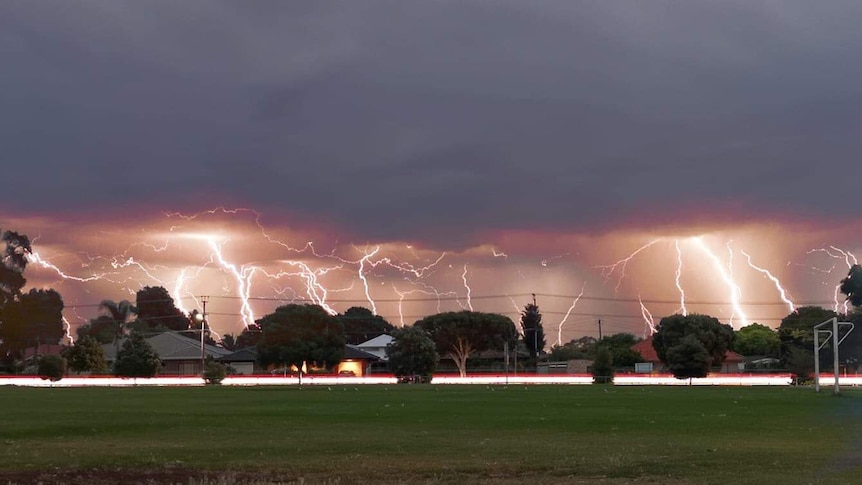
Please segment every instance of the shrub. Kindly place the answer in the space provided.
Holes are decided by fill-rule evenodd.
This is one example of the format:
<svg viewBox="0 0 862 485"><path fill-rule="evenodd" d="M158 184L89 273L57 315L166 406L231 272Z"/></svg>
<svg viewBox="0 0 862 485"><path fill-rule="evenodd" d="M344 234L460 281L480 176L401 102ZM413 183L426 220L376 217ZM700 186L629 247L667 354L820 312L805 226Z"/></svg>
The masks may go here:
<svg viewBox="0 0 862 485"><path fill-rule="evenodd" d="M207 385L220 385L226 376L227 374L227 367L223 364L218 362L210 361L206 363L206 366L203 375L205 381Z"/></svg>
<svg viewBox="0 0 862 485"><path fill-rule="evenodd" d="M38 360L38 373L41 378L50 380L54 382L61 380L66 373L67 365L67 361L59 355L45 355Z"/></svg>

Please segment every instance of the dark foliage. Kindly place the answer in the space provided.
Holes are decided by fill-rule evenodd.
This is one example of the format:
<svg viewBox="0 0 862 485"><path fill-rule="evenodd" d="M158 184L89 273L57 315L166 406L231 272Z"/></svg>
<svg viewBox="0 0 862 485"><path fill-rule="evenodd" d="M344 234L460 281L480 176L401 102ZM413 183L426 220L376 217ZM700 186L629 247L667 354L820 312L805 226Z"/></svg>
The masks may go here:
<svg viewBox="0 0 862 485"><path fill-rule="evenodd" d="M609 347L600 347L596 353L596 357L591 368L591 373L593 377L593 382L597 384L609 384L613 383L614 373L614 361Z"/></svg>
<svg viewBox="0 0 862 485"><path fill-rule="evenodd" d="M84 336L76 341L73 346L64 349L63 355L67 360L69 369L75 372L88 372L96 374L107 372L107 364L105 360L104 352L100 343L90 336Z"/></svg>
<svg viewBox="0 0 862 485"><path fill-rule="evenodd" d="M66 359L59 355L45 355L38 360L38 375L43 379L50 380L55 382L60 380L65 376L67 365Z"/></svg>
<svg viewBox="0 0 862 485"><path fill-rule="evenodd" d="M858 307L862 306L862 266L855 264L849 270L846 278L842 279L840 283L840 292L846 295L847 299L853 306Z"/></svg>
<svg viewBox="0 0 862 485"><path fill-rule="evenodd" d="M256 321L261 329L261 337L257 344L258 358L261 365L294 366L300 369L305 362L332 369L342 360L344 353L344 332L341 322L318 305L301 305L291 304L276 308L274 312Z"/></svg>
<svg viewBox="0 0 862 485"><path fill-rule="evenodd" d="M414 376L419 376L422 382L429 382L437 366L439 359L435 344L428 334L421 327L411 326L400 329L396 329L391 333L393 340L387 347L386 351L388 358L390 370L400 379L408 378Z"/></svg>
<svg viewBox="0 0 862 485"><path fill-rule="evenodd" d="M151 287L147 286L136 292L136 302L138 321L144 323L151 330L166 330L179 331L191 328L191 323L189 317L176 307L173 299L167 290L161 286Z"/></svg>
<svg viewBox="0 0 862 485"><path fill-rule="evenodd" d="M709 352L696 334L687 334L680 343L669 348L667 352L667 365L672 374L678 379L707 377L712 360Z"/></svg>
<svg viewBox="0 0 862 485"><path fill-rule="evenodd" d="M338 319L342 322L344 329L346 343L356 345L364 342L382 334L391 334L395 327L379 315L375 315L368 309L361 307L351 307L342 314L338 315Z"/></svg>
<svg viewBox="0 0 862 485"><path fill-rule="evenodd" d="M139 332L133 331L124 341L118 353L113 367L113 371L115 375L123 377L153 377L158 371L161 366L161 361L158 355L154 350Z"/></svg>
<svg viewBox="0 0 862 485"><path fill-rule="evenodd" d="M520 325L522 332L524 344L530 355L530 359L534 362L539 354L543 352L546 345L546 339L542 323L542 316L537 305L531 303L525 306L525 308L521 313Z"/></svg>

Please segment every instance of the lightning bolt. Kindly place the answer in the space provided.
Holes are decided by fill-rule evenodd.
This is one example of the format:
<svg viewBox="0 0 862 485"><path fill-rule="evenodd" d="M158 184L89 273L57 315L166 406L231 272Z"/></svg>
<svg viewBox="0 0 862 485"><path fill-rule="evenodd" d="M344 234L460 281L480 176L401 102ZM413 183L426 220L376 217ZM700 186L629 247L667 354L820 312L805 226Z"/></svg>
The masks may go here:
<svg viewBox="0 0 862 485"><path fill-rule="evenodd" d="M250 289L250 281L255 271L254 267L245 267L239 268L234 264L227 261L223 254L221 244L216 243L214 239L208 239L209 245L218 262L229 274L233 275L237 282L238 288L237 293L241 300L241 306L240 311L243 323L246 328L253 324L255 320L254 313L249 303Z"/></svg>
<svg viewBox="0 0 862 485"><path fill-rule="evenodd" d="M639 293L638 300L640 305L641 313L646 325L646 329L649 333L649 335L655 334L657 330L655 325L654 318L651 313L643 303ZM647 337L646 332L643 337Z"/></svg>
<svg viewBox="0 0 862 485"><path fill-rule="evenodd" d="M753 263L750 255L743 250L739 250L747 259L748 265L753 269L765 275L774 285L779 294L781 300L788 305L788 309L792 314L795 310L795 306L794 304L787 295L786 291L781 284L780 280L769 271L764 268L757 266Z"/></svg>
<svg viewBox="0 0 862 485"><path fill-rule="evenodd" d="M473 308L471 300L471 293L472 291L468 283L467 278L467 264L465 263L463 272L461 276L463 281L463 284L466 289L466 294L467 306L471 312Z"/></svg>
<svg viewBox="0 0 862 485"><path fill-rule="evenodd" d="M365 264L369 259L379 252L380 248L378 245L372 252L368 253L366 252L364 256L359 260L358 276L364 285L365 295L372 308L371 309L373 314L377 316L377 308L375 302L371 297L368 282L364 273L365 269Z"/></svg>
<svg viewBox="0 0 862 485"><path fill-rule="evenodd" d="M571 305L568 309L558 325L558 338L557 345L562 345L562 332L563 326L572 312L583 295L586 287L586 283L585 281L577 297L573 301Z"/></svg>
<svg viewBox="0 0 862 485"><path fill-rule="evenodd" d="M629 262L640 253L658 243L662 239L655 239L640 247L625 258L621 259L610 265L596 266L601 272L606 281L619 269L619 275L615 289L615 294L617 293L625 276L626 267Z"/></svg>
<svg viewBox="0 0 862 485"><path fill-rule="evenodd" d="M679 240L675 240L674 243L677 256L677 265L675 273L675 284L680 296L680 310L683 316L687 316L688 312L686 307L685 292L681 284L681 276L683 267L682 252L680 247Z"/></svg>
<svg viewBox="0 0 862 485"><path fill-rule="evenodd" d="M733 326L734 318L738 314L742 322L742 326L747 326L749 323L746 315L740 304L741 296L741 290L733 279L732 275L727 272L724 266L719 259L704 243L702 236L691 239L707 256L713 263L719 275L729 289L731 305L733 309L729 323Z"/></svg>
<svg viewBox="0 0 862 485"><path fill-rule="evenodd" d="M839 248L831 244L828 248L821 248L809 250L806 254L811 254L817 252L822 252L834 259L842 260L843 259L849 270L854 264L858 264L858 260L854 254ZM834 304L833 309L836 313L840 312L842 305L840 301L840 289L841 285L839 282L834 288L833 300ZM846 299L843 303L843 313L849 313L849 303ZM834 267L826 273L830 273ZM840 254L832 253L834 251Z"/></svg>

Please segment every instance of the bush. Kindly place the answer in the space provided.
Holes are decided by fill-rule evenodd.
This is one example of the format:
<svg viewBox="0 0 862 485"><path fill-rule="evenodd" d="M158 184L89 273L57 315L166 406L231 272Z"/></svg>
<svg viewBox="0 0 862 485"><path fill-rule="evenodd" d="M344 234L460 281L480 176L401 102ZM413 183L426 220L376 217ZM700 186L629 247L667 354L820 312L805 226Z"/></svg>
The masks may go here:
<svg viewBox="0 0 862 485"><path fill-rule="evenodd" d="M205 370L203 374L204 379L207 385L220 385L226 376L227 374L227 367L223 364L218 362L210 361L206 363Z"/></svg>
<svg viewBox="0 0 862 485"><path fill-rule="evenodd" d="M38 375L43 379L47 379L53 382L61 380L66 373L67 365L67 361L59 355L45 355L38 360Z"/></svg>

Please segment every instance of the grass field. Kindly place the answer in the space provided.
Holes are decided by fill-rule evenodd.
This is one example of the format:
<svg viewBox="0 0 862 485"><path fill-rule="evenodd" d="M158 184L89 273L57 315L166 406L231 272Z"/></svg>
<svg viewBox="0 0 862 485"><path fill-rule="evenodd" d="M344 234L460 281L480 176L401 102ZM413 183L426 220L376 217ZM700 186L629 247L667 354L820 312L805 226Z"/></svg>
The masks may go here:
<svg viewBox="0 0 862 485"><path fill-rule="evenodd" d="M862 392L850 389L840 398L796 388L537 386L400 386L341 387L71 388L0 388L0 483L131 483L514 483L580 483L745 484L862 483Z"/></svg>

